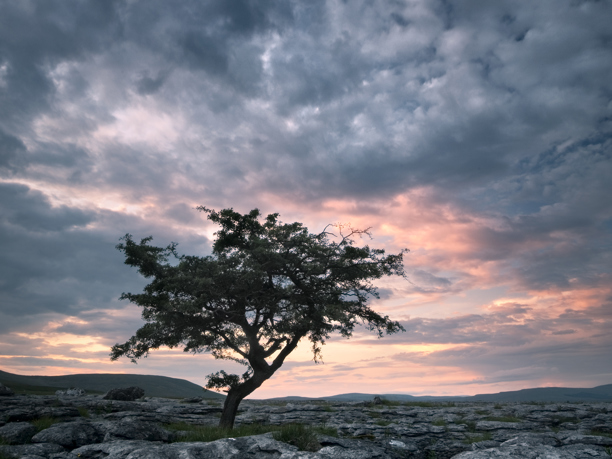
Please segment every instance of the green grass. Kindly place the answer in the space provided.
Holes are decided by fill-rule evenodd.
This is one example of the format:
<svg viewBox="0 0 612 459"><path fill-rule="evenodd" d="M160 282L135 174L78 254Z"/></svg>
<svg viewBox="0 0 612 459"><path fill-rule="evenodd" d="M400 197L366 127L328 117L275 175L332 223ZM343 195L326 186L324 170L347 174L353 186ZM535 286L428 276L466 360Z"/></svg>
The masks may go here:
<svg viewBox="0 0 612 459"><path fill-rule="evenodd" d="M501 404L498 403L494 405L494 409L503 409L504 406Z"/></svg>
<svg viewBox="0 0 612 459"><path fill-rule="evenodd" d="M612 433L595 430L592 430L588 433L591 435L596 436L600 436L605 437L612 438Z"/></svg>
<svg viewBox="0 0 612 459"><path fill-rule="evenodd" d="M292 424L283 426L278 430L273 433L275 440L283 442L297 446L299 450L306 451L318 451L321 447L317 439L317 429L312 427L301 424ZM326 431L330 433L336 429L322 428Z"/></svg>
<svg viewBox="0 0 612 459"><path fill-rule="evenodd" d="M375 420L375 424L381 426L387 426L391 424L393 422L391 421L381 419L376 421Z"/></svg>
<svg viewBox="0 0 612 459"><path fill-rule="evenodd" d="M223 429L216 426L203 426L193 425L182 422L182 423L165 424L165 428L172 431L186 431L187 435L181 437L176 441L181 442L209 442L224 438L234 438L246 436L257 435L272 432L276 440L292 444L301 450L310 451L315 451L307 448L314 448L316 444L320 448L316 439L316 434L322 434L332 436L337 436L337 430L329 427L317 427L307 426L300 424L291 424L280 426L253 424L236 426L234 429Z"/></svg>
<svg viewBox="0 0 612 459"><path fill-rule="evenodd" d="M364 435L359 435L350 437L351 439L362 440L372 440L370 441L376 440L376 437L372 434L362 434Z"/></svg>
<svg viewBox="0 0 612 459"><path fill-rule="evenodd" d="M476 422L474 421L463 421L459 423L465 425L468 431L474 433L472 432L476 432Z"/></svg>
<svg viewBox="0 0 612 459"><path fill-rule="evenodd" d="M572 423L578 423L579 419L575 417L570 417L564 416L556 415L552 417L552 423L555 427L559 425L567 422Z"/></svg>
<svg viewBox="0 0 612 459"><path fill-rule="evenodd" d="M456 404L453 402L438 402L416 401L408 401L400 403L402 406L415 407L438 408L452 407L456 407Z"/></svg>
<svg viewBox="0 0 612 459"><path fill-rule="evenodd" d="M0 382L11 389L15 394L24 395L55 395L56 390L63 389L58 387L42 386L37 386L22 384L12 381L0 380Z"/></svg>
<svg viewBox="0 0 612 459"><path fill-rule="evenodd" d="M381 401L383 406L391 407L400 406L402 403L399 401L383 399Z"/></svg>
<svg viewBox="0 0 612 459"><path fill-rule="evenodd" d="M482 441L487 441L492 439L492 434L488 432L477 435L468 435L466 439L462 441L466 444L470 444L475 443Z"/></svg>
<svg viewBox="0 0 612 459"><path fill-rule="evenodd" d="M374 418L381 418L382 416L382 414L374 411L371 411L367 413L369 417Z"/></svg>
<svg viewBox="0 0 612 459"><path fill-rule="evenodd" d="M90 417L90 414L87 408L85 407L77 407L77 409L81 417L88 418Z"/></svg>
<svg viewBox="0 0 612 459"><path fill-rule="evenodd" d="M490 416L486 418L484 418L488 421L504 422L513 423L521 422L522 420L519 418L511 416L498 416L500 417L494 416Z"/></svg>
<svg viewBox="0 0 612 459"><path fill-rule="evenodd" d="M0 380L0 382L11 389L15 394L20 395L55 395L57 390L65 390L70 387L42 386L25 384L10 380ZM86 394L102 394L105 392L97 391L87 391Z"/></svg>
<svg viewBox="0 0 612 459"><path fill-rule="evenodd" d="M32 424L37 428L38 432L39 432L48 428L57 423L61 422L62 421L56 418L46 416L35 420L31 421L31 425Z"/></svg>
<svg viewBox="0 0 612 459"><path fill-rule="evenodd" d="M447 426L447 422L445 420L441 419L437 419L432 422L432 425L437 426Z"/></svg>
<svg viewBox="0 0 612 459"><path fill-rule="evenodd" d="M488 410L476 410L475 413L481 415L486 415L490 414L490 411Z"/></svg>

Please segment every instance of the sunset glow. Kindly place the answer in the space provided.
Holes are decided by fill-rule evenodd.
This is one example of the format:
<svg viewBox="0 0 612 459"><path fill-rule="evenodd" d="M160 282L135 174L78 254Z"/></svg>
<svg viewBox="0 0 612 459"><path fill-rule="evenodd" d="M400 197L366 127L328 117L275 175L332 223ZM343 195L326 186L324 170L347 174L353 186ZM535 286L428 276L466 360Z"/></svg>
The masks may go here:
<svg viewBox="0 0 612 459"><path fill-rule="evenodd" d="M314 233L336 224L370 231L357 242L394 253L408 247L404 260L406 277L378 280L380 298L372 298L371 307L404 325L406 332L380 338L360 327L349 341L333 335L323 348L323 364L314 364L308 342L303 342L275 375L251 396L258 398L289 395L318 396L352 392L424 395L466 395L545 386L591 387L612 382L612 80L612 51L608 43L611 3L547 0L535 3L410 1L404 2L276 2L178 2L174 5L144 1L68 2L4 2L0 8L0 157L0 370L21 374L136 373L180 377L205 386L207 374L220 370L243 373L238 364L162 347L134 366L128 359L109 361L110 346L127 340L143 324L139 308L118 299L123 292L139 293L148 282L126 264L115 246L127 232L137 240L152 235L157 246L177 242L180 254L209 255L216 228L196 206L280 214L282 222L300 221Z"/></svg>

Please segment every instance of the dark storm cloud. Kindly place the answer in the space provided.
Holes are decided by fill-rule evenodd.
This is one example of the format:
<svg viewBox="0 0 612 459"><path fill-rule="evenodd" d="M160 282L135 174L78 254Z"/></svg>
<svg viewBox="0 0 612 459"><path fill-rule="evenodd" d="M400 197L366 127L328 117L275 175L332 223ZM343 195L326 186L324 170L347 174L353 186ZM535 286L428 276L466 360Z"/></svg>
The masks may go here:
<svg viewBox="0 0 612 459"><path fill-rule="evenodd" d="M118 2L112 1L105 2L53 1L45 2L3 2L0 6L0 63L7 67L0 90L0 121L7 129L18 129L18 124L27 120L41 111L49 109L48 96L54 91L54 85L47 73L48 68L65 60L82 59L89 53L97 51L110 45L112 38L117 37L118 25L115 8Z"/></svg>
<svg viewBox="0 0 612 459"><path fill-rule="evenodd" d="M26 148L22 141L16 137L4 132L0 129L0 167L9 170L14 170L21 161L22 159L19 155L25 152Z"/></svg>
<svg viewBox="0 0 612 459"><path fill-rule="evenodd" d="M121 282L121 276L107 266L114 258L99 236L83 227L94 221L94 214L63 206L54 209L38 192L28 192L27 186L2 184L0 191L3 197L0 230L6 248L2 252L1 257L3 312L13 315L28 315L53 311L76 314L82 307L88 308L95 307L96 300L107 304L111 299L104 284L108 282ZM81 304L87 297L93 302L87 306Z"/></svg>
<svg viewBox="0 0 612 459"><path fill-rule="evenodd" d="M26 185L3 183L0 186L0 203L2 207L1 220L4 225L17 226L21 231L36 232L57 232L77 227L82 227L93 221L94 217L93 213L70 208L66 206L61 206L57 208L52 208L48 200L42 193L30 190Z"/></svg>
<svg viewBox="0 0 612 459"><path fill-rule="evenodd" d="M119 238L129 228L137 230L140 226L133 218L127 223L109 213L98 213L65 206L52 206L46 196L23 185L10 183L0 183L0 233L4 247L0 255L0 295L2 299L2 313L9 317L1 322L3 330L17 323L24 324L20 317L42 314L41 321L47 313L55 312L71 315L77 314L84 310L106 307L119 307L117 300L122 290L139 287L142 283L138 275L127 267L122 268L122 255L114 249ZM87 225L103 223L104 230L88 229Z"/></svg>

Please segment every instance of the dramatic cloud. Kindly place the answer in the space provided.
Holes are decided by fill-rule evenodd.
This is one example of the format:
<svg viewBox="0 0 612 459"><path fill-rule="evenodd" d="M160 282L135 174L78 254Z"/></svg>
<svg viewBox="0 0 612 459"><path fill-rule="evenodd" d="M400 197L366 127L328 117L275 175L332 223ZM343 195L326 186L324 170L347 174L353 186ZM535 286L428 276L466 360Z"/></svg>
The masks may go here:
<svg viewBox="0 0 612 459"><path fill-rule="evenodd" d="M417 0L343 2L339 0L295 1L128 1L36 0L28 2L0 2L0 293L0 366L11 372L56 374L87 371L136 371L187 377L199 383L221 363L164 349L137 367L107 361L110 345L128 338L140 323L138 309L117 300L123 291L140 291L146 282L126 265L114 247L128 231L137 238L153 235L160 245L176 240L184 253L208 254L214 230L196 206L281 213L283 221L302 221L314 232L335 221L373 229L370 243L393 252L408 246L407 279L381 282L381 298L373 306L403 322L407 332L377 341L359 333L352 342L333 338L325 350L326 366L310 364L306 345L257 396L303 393L305 380L313 393L369 391L471 393L547 384L592 385L612 382L608 333L612 310L612 58L611 3L598 1L546 0L533 3Z"/></svg>

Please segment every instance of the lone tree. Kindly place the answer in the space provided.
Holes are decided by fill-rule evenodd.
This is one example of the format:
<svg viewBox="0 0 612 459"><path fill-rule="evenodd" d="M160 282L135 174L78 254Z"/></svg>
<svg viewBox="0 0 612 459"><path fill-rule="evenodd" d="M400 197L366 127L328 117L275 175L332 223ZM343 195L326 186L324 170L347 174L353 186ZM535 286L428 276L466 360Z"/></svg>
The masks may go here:
<svg viewBox="0 0 612 459"><path fill-rule="evenodd" d="M399 323L377 313L367 306L369 296L379 297L372 280L391 275L404 275L402 260L405 250L395 255L385 255L385 250L354 246L354 240L369 231L336 226L337 235L326 230L313 235L300 223L284 224L278 220L279 214L270 214L261 222L258 208L243 216L230 208L219 211L198 207L214 222L221 226L214 241L212 255L203 257L178 255L175 242L164 248L150 245L151 237L143 238L138 245L128 233L116 247L126 255L125 263L138 268L139 273L152 280L140 294L123 293L121 297L143 307L142 315L146 323L126 342L112 347L111 360L127 355L133 362L161 346L179 347L194 353L209 351L215 358L233 360L247 366L247 371L240 376L221 371L208 376L207 388L227 391L219 427L232 428L239 403L274 374L303 337L310 341L315 363L321 359L321 347L333 331L349 338L357 323L362 323L379 335L404 330ZM179 260L173 264L168 263L170 255Z"/></svg>

